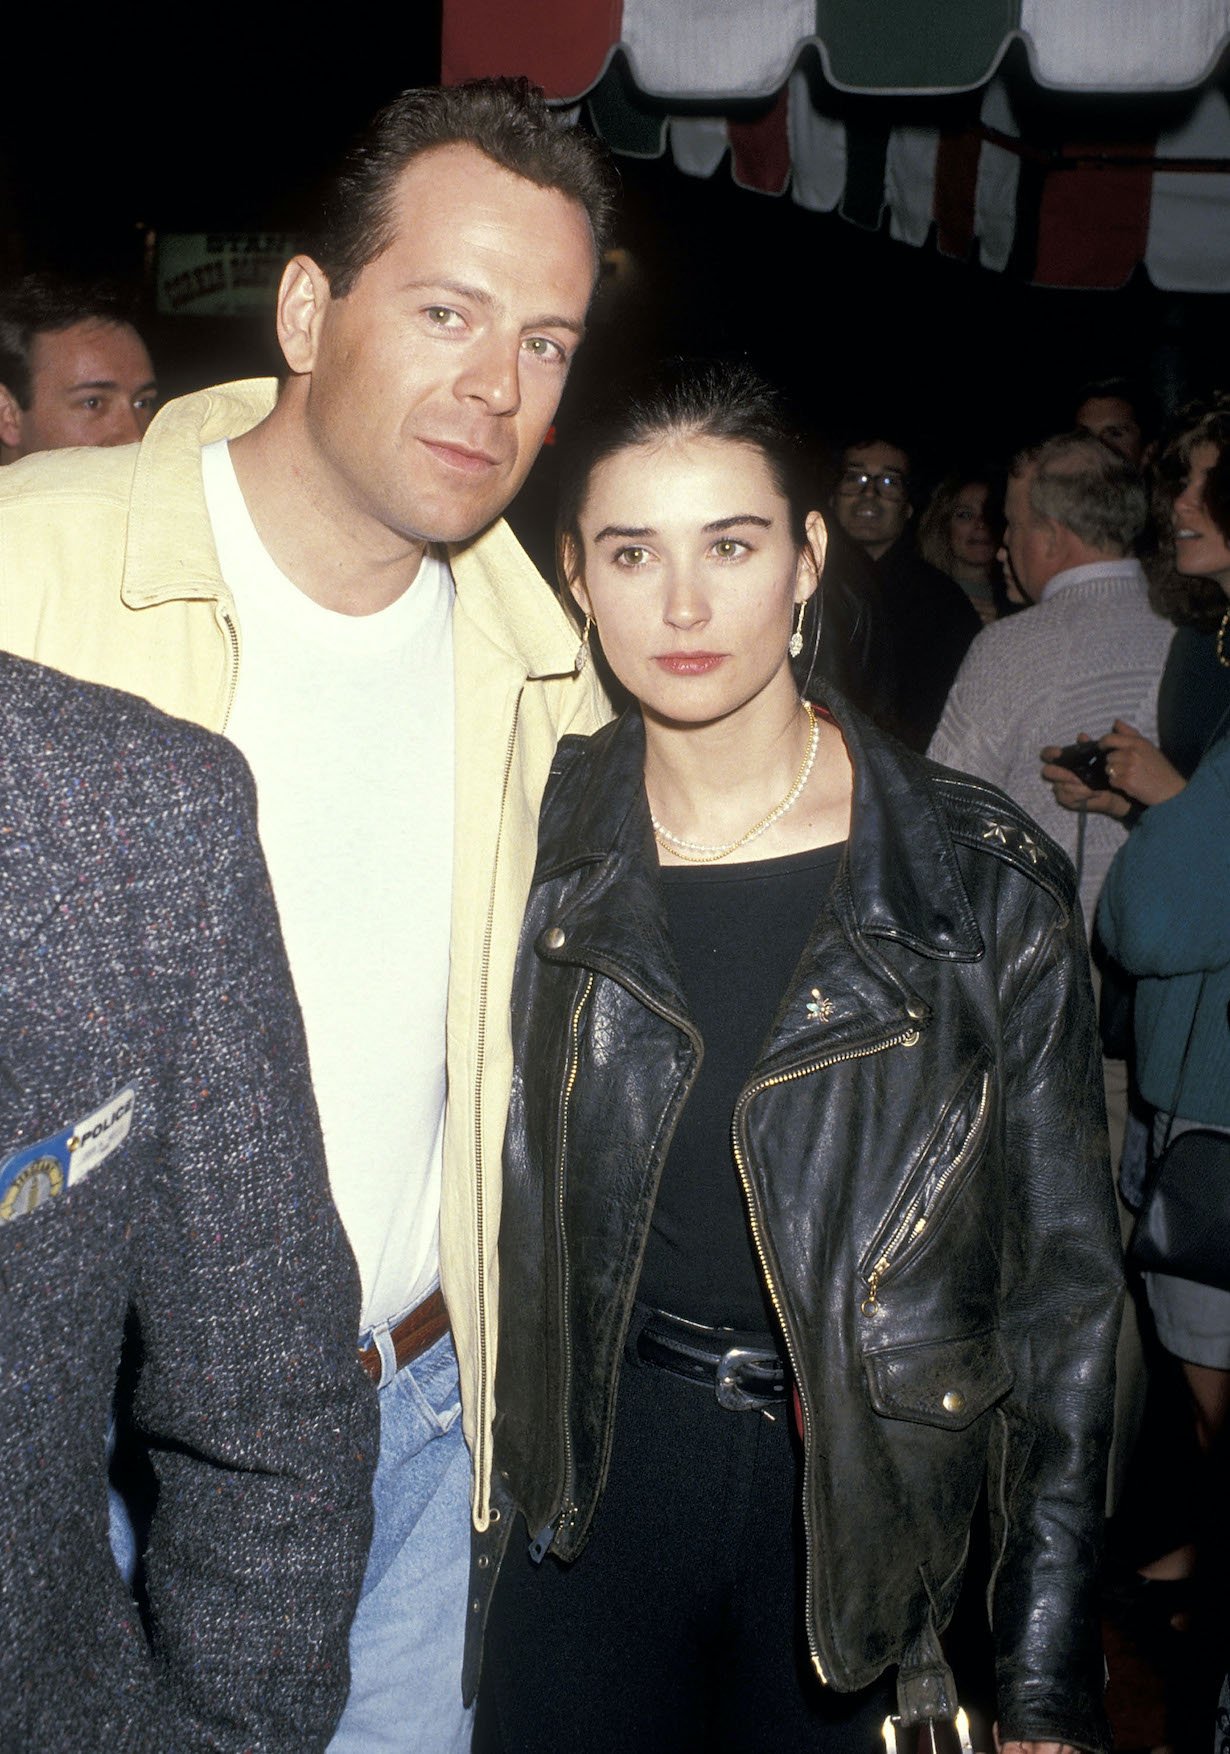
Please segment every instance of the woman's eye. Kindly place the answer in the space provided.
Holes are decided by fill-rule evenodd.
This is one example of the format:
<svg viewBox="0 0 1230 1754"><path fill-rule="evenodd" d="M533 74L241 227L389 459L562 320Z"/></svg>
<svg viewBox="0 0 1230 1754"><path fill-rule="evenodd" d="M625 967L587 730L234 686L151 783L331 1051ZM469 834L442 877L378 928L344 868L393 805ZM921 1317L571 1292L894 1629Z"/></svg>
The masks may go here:
<svg viewBox="0 0 1230 1754"><path fill-rule="evenodd" d="M615 564L622 567L635 568L643 565L648 557L648 552L643 546L634 545L618 549L614 556Z"/></svg>
<svg viewBox="0 0 1230 1754"><path fill-rule="evenodd" d="M733 538L721 538L714 545L714 552L720 559L734 559L747 550L747 544Z"/></svg>

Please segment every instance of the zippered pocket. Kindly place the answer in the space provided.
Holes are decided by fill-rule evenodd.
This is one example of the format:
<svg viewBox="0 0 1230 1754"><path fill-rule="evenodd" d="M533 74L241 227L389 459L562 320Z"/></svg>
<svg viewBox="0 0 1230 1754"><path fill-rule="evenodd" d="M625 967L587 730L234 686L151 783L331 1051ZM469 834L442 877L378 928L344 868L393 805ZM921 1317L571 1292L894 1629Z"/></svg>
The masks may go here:
<svg viewBox="0 0 1230 1754"><path fill-rule="evenodd" d="M862 1313L868 1317L877 1313L881 1288L923 1250L978 1154L988 1123L991 1104L991 1071L985 1064L969 1077L943 1115L919 1161L907 1179L897 1201L859 1265L866 1291L861 1303Z"/></svg>

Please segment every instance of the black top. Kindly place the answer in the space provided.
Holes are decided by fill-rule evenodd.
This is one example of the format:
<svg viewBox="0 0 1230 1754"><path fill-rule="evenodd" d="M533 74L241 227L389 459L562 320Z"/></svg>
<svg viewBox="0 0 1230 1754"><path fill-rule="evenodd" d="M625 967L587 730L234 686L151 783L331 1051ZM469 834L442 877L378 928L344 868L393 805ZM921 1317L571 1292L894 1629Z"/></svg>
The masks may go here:
<svg viewBox="0 0 1230 1754"><path fill-rule="evenodd" d="M1230 726L1230 669L1220 663L1216 654L1217 630L1204 630L1189 626L1177 627L1160 681L1157 713L1160 749L1185 778L1189 778L1210 743Z"/></svg>
<svg viewBox="0 0 1230 1754"><path fill-rule="evenodd" d="M708 1325L772 1331L777 1325L763 1286L732 1146L731 1127L735 1104L773 1024L777 1009L836 873L844 842L804 853L736 865L665 867L660 871L666 917L692 1019L705 1046L701 1068L679 1121L663 1171L637 1297L644 1303Z"/></svg>

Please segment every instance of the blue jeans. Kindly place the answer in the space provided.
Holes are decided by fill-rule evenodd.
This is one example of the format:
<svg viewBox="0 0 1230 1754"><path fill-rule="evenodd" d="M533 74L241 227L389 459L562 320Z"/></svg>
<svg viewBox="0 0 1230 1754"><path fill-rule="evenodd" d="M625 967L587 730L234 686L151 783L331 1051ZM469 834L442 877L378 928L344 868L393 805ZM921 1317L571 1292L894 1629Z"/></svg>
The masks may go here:
<svg viewBox="0 0 1230 1754"><path fill-rule="evenodd" d="M361 1596L350 1639L351 1690L328 1754L464 1754L471 1746L471 1715L461 1704L461 1675L469 1565L469 1461L461 1430L457 1363L450 1335L444 1336L418 1360L402 1369L380 1390L380 1446L373 1491L376 1524Z"/></svg>

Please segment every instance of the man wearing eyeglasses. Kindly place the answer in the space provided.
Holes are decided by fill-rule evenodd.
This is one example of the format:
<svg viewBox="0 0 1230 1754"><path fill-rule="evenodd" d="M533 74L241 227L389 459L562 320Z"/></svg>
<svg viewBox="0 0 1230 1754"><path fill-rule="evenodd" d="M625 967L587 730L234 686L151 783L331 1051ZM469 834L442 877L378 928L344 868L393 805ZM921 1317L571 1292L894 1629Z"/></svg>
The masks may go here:
<svg viewBox="0 0 1230 1754"><path fill-rule="evenodd" d="M924 751L940 717L949 687L981 622L960 587L916 554L906 529L914 513L910 492L911 457L902 446L890 440L873 438L849 443L842 454L833 506L838 525L869 563L883 601L886 657L895 674L890 728L913 748Z"/></svg>

